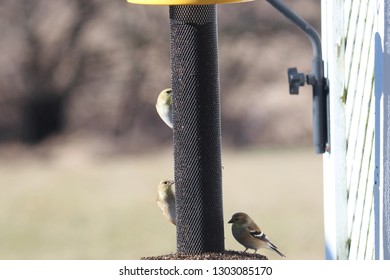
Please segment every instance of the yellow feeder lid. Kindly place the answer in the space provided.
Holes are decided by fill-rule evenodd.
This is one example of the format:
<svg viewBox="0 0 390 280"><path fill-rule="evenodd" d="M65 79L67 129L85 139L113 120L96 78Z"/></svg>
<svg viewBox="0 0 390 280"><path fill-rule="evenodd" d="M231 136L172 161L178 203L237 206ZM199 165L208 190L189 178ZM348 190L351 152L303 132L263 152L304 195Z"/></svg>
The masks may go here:
<svg viewBox="0 0 390 280"><path fill-rule="evenodd" d="M254 0L126 0L130 3L136 4L153 5L202 5L219 4L230 3L249 2Z"/></svg>

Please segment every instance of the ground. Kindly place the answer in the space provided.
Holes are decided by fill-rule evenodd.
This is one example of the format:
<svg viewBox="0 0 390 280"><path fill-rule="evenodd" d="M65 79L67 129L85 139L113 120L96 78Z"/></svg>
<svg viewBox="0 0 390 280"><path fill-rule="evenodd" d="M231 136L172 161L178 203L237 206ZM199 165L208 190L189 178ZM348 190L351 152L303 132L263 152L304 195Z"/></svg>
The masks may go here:
<svg viewBox="0 0 390 280"><path fill-rule="evenodd" d="M157 185L160 180L173 178L173 156L169 147L152 153L138 154L112 154L103 146L90 139L83 144L73 139L69 143L62 142L51 149L34 150L30 147L4 147L0 152L0 259L140 259L147 256L168 255L176 250L176 228L161 215L156 203ZM223 168L223 209L225 245L226 250L242 251L246 249L238 243L231 234L231 226L227 222L235 212L245 212L249 214L277 247L290 259L324 259L322 166L322 156L315 155L311 147L294 149L273 149L257 148L241 150L223 149L222 160ZM274 251L262 249L257 252L271 259L281 259ZM154 232L153 228L158 228L158 236Z"/></svg>

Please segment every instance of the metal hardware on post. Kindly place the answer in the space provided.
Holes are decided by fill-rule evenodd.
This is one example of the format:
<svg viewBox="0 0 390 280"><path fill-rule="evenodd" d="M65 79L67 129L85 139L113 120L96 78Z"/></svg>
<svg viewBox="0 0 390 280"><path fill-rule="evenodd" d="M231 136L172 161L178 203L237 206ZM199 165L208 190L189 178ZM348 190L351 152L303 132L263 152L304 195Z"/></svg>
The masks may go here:
<svg viewBox="0 0 390 280"><path fill-rule="evenodd" d="M268 2L300 28L309 38L312 44L313 51L312 68L312 73L306 75L306 84L310 84L313 88L313 139L315 151L317 154L325 153L328 142L328 120L327 103L328 91L327 80L324 76L324 63L322 59L322 52L320 36L314 28L279 0L267 0ZM303 73L298 73L297 68L288 68L288 77L290 90L290 94L299 94L299 86L303 86L305 82L302 82Z"/></svg>
<svg viewBox="0 0 390 280"><path fill-rule="evenodd" d="M298 73L297 68L293 67L295 68L288 68L288 80L289 84L290 94L294 95L298 95L299 93L299 87L304 85L305 83L305 75L302 73Z"/></svg>

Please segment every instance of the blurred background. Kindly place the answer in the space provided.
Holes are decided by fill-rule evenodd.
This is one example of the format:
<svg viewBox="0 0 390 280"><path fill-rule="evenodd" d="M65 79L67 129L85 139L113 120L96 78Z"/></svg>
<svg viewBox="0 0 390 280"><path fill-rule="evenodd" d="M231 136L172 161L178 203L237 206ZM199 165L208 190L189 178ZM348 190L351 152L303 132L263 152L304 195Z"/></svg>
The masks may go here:
<svg viewBox="0 0 390 280"><path fill-rule="evenodd" d="M176 251L175 228L163 218L155 202L159 180L173 178L172 132L159 118L155 110L157 94L170 84L168 7L131 5L124 0L0 0L0 259L138 259L144 256L161 255ZM303 34L265 1L218 6L219 49L222 117L223 182L226 249L243 250L233 238L227 223L233 213L241 211L249 214L289 259L322 259L324 254L322 187L322 157L314 154L312 143L311 87L300 88L300 96L288 96L287 67L296 66L301 71L309 73L311 65L311 43ZM320 1L284 0L289 5L320 31ZM279 259L272 251L260 251L272 259Z"/></svg>

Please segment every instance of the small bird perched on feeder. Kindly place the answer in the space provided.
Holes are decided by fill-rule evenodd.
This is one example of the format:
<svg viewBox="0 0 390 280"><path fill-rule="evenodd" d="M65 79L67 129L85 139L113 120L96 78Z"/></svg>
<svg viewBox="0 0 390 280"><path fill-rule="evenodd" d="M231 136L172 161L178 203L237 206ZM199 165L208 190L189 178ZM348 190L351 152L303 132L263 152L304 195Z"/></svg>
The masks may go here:
<svg viewBox="0 0 390 280"><path fill-rule="evenodd" d="M176 225L176 217L175 196L174 181L172 180L164 180L159 183L157 190L158 190L157 203L162 213L169 221L175 225Z"/></svg>
<svg viewBox="0 0 390 280"><path fill-rule="evenodd" d="M172 90L171 88L167 88L160 92L157 99L156 108L159 115L164 122L171 128L173 128L172 109Z"/></svg>
<svg viewBox="0 0 390 280"><path fill-rule="evenodd" d="M254 249L256 254L258 249L262 248L266 248L274 251L282 257L287 257L281 253L275 245L271 243L271 242L265 234L247 214L240 212L234 214L228 223L232 223L232 233L235 239L246 248L244 252L246 252L249 248Z"/></svg>

